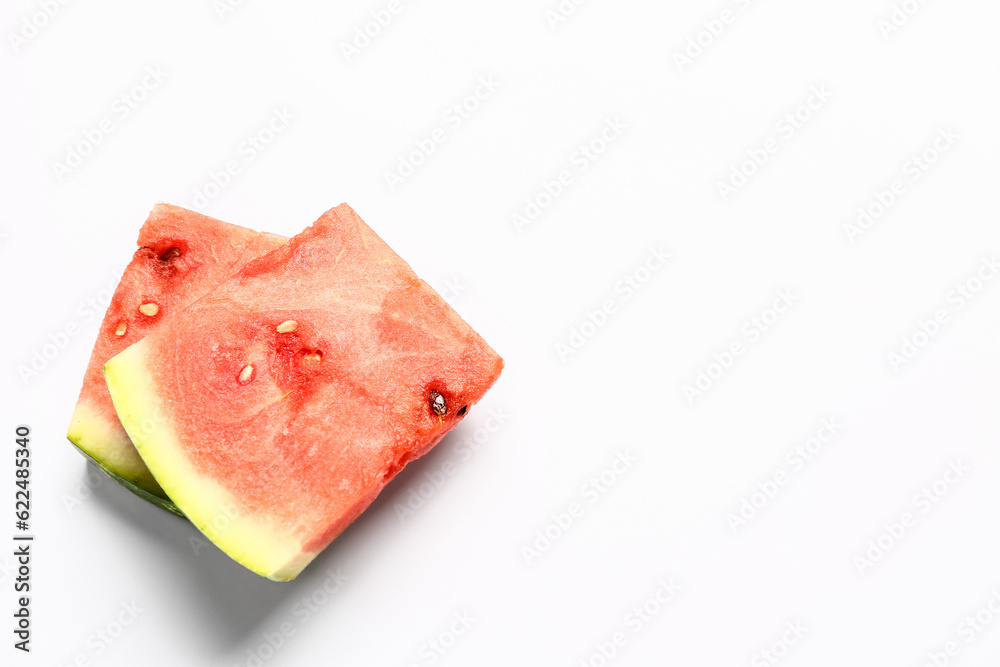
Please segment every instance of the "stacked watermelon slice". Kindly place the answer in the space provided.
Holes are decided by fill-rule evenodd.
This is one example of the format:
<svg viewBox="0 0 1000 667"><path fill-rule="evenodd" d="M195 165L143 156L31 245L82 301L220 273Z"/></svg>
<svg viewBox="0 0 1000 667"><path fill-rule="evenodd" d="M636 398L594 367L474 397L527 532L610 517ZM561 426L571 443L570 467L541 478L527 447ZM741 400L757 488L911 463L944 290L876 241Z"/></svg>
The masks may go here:
<svg viewBox="0 0 1000 667"><path fill-rule="evenodd" d="M337 206L292 239L241 228L178 207L157 204L139 233L139 246L121 281L99 331L67 437L98 466L140 496L187 518L231 557L257 573L275 580L291 580L362 512L405 464L427 452L466 415L498 378L504 363L479 335L345 204Z"/></svg>

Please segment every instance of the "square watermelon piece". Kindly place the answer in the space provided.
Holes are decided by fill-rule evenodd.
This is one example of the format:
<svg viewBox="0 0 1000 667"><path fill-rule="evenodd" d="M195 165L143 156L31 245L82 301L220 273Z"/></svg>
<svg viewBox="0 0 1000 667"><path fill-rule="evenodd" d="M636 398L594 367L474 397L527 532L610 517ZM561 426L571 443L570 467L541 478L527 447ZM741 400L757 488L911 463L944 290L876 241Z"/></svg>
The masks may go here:
<svg viewBox="0 0 1000 667"><path fill-rule="evenodd" d="M104 379L103 366L110 359L147 335L168 323L190 303L213 289L249 261L278 247L288 239L282 237L237 226L176 206L157 203L140 229L135 253L125 269L101 324L67 434L68 439L101 470L139 496L174 513L181 514L147 468L119 420Z"/></svg>
<svg viewBox="0 0 1000 667"><path fill-rule="evenodd" d="M348 206L342 203L284 245L246 264L234 275L105 364L106 382L122 424L151 472L168 497L213 542L234 559L258 574L276 580L291 580L368 506L387 483L410 461L426 453L466 416L500 376L503 362L493 349Z"/></svg>

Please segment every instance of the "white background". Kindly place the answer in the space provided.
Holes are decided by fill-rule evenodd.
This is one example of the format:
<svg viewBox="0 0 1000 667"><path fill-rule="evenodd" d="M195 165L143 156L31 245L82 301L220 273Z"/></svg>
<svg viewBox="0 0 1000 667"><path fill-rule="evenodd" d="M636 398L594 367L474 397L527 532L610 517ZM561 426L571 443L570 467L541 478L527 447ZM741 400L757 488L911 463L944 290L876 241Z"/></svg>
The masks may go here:
<svg viewBox="0 0 1000 667"><path fill-rule="evenodd" d="M33 429L33 653L12 649L12 558L1 548L3 664L192 665L359 665L768 665L772 649L782 665L922 665L954 640L949 665L995 665L1000 657L1000 618L986 606L1000 586L998 398L1000 280L976 282L983 260L998 256L998 4L985 1L907 3L890 32L891 1L811 3L777 0L668 3L589 0L556 25L546 16L559 2L402 1L388 25L348 60L343 49L388 2L247 1L222 14L211 0L152 3L100 0L60 4L17 0L3 7L0 268L4 299L0 535L13 534L13 438L18 423ZM202 210L230 222L290 236L345 200L472 324L507 361L502 378L459 428L428 456L408 467L361 518L291 584L264 581L200 542L193 527L98 477L64 438L98 324L89 308L130 260L139 226L157 200L188 206L230 159L241 168ZM440 126L446 138L394 189L384 177ZM459 467L405 523L396 510L449 460ZM519 230L513 219L565 168L573 182ZM786 457L816 433L825 418L843 427L801 468ZM294 119L248 162L240 145L266 127L276 108ZM113 128L68 175L55 167L107 118ZM672 255L630 298L615 286L628 274L640 279L651 246ZM619 451L636 459L595 501L584 485L611 465ZM753 341L743 325L766 313L782 289L795 303ZM445 121L450 108L476 92L481 76L497 84L460 123ZM628 615L656 593L661 579L681 589L640 624ZM863 206L875 211L895 179L900 193L861 234L847 234ZM462 454L492 410L505 422L468 461ZM932 503L914 500L954 464L968 469ZM41 370L27 375L33 356L54 340L64 343ZM349 580L328 600L318 590L337 567ZM693 402L683 392L702 371L717 377ZM895 369L889 356L915 335L920 348ZM719 192L736 168L754 173L733 194ZM584 511L564 530L550 524L575 501ZM745 345L727 369L710 366L735 341ZM615 308L599 328L584 324L607 298ZM449 627L462 612L475 620L452 644ZM627 641L607 660L598 649L619 631ZM608 145L598 138L609 119L625 127ZM757 493L778 471L790 476L766 498ZM294 630L275 653L266 644L284 624ZM732 523L745 498L759 506L744 524ZM581 348L560 357L574 330L589 334ZM906 513L915 519L897 538L885 532ZM127 628L116 624L130 603L142 610ZM766 146L773 148L760 168L745 161ZM324 602L305 618L301 600L315 596ZM593 142L599 158L582 160L578 149ZM936 329L925 324L940 309L948 319ZM536 530L557 535L546 549ZM912 170L924 151L934 164ZM782 120L798 112L794 133ZM435 655L428 641L451 644ZM973 299L953 291L968 282ZM135 101L125 118L122 94Z"/></svg>

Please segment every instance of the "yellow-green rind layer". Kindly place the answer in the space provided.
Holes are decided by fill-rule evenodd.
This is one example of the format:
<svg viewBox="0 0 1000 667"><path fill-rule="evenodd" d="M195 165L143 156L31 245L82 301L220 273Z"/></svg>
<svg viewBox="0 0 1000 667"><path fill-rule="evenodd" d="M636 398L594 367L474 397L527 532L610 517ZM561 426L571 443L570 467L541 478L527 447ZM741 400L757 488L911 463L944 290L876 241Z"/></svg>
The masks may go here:
<svg viewBox="0 0 1000 667"><path fill-rule="evenodd" d="M120 430L112 427L98 411L92 409L86 401L81 400L76 405L67 437L83 455L110 477L124 486L138 496L178 516L185 516L170 499L145 465L138 453Z"/></svg>
<svg viewBox="0 0 1000 667"><path fill-rule="evenodd" d="M287 581L295 578L317 554L313 552L303 552L301 540L271 524L266 517L254 517L241 512L234 497L219 485L196 470L182 448L176 433L163 407L165 402L157 392L146 366L148 339L143 339L111 359L104 365L104 374L115 408L124 427L143 460L168 496L196 527L233 559L258 574L276 581Z"/></svg>
<svg viewBox="0 0 1000 667"><path fill-rule="evenodd" d="M171 501L161 496L151 494L145 489L140 487L106 467L99 461L78 446L78 450L83 454L85 458L95 465L98 469L139 497L181 518L187 518L181 510Z"/></svg>

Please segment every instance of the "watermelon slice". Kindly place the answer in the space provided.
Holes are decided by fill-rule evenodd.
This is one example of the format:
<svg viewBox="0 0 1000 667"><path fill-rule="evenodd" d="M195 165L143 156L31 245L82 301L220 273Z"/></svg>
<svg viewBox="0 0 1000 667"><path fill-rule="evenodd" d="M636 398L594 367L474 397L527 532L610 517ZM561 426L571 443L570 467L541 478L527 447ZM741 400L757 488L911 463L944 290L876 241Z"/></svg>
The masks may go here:
<svg viewBox="0 0 1000 667"><path fill-rule="evenodd" d="M170 322L184 307L222 282L250 260L273 250L288 239L229 224L176 206L157 204L141 228L138 239L139 248L125 270L101 325L67 435L69 439L102 470L138 495L174 513L180 513L148 470L119 421L106 386L102 370L105 362L148 334Z"/></svg>
<svg viewBox="0 0 1000 667"><path fill-rule="evenodd" d="M259 574L275 580L291 580L371 503L384 486L410 461L427 452L462 419L499 377L504 362L465 321L344 203L330 211L287 244L253 262L150 335L107 362L106 381L121 420L147 465L168 495L203 533L234 559Z"/></svg>

